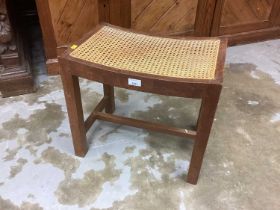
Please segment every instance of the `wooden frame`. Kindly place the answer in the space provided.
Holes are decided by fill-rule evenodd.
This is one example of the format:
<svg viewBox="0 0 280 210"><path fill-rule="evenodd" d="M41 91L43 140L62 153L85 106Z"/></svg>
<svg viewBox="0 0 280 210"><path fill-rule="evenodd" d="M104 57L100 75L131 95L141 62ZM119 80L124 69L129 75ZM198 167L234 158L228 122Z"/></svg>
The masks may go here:
<svg viewBox="0 0 280 210"><path fill-rule="evenodd" d="M265 20L261 22L250 23L238 25L227 27L221 27L222 15L223 10L224 8L225 0L217 0L217 5L216 7L214 16L212 29L211 34L213 36L226 35L239 33L244 32L249 32L255 30L260 30L269 28L277 25L277 16L279 15L280 3L279 1L275 1L272 7L272 10L269 16L268 20Z"/></svg>
<svg viewBox="0 0 280 210"><path fill-rule="evenodd" d="M47 71L49 75L54 75L59 74L59 65L57 55L58 57L57 48L57 42L55 36L54 28L51 17L51 13L49 4L49 0L36 0L36 4L42 32L43 37L46 60Z"/></svg>
<svg viewBox="0 0 280 210"><path fill-rule="evenodd" d="M197 14L195 22L194 36L210 36L212 24L214 16L215 6L216 8L216 1L218 0L199 0L198 3L197 10Z"/></svg>
<svg viewBox="0 0 280 210"><path fill-rule="evenodd" d="M55 35L55 31L54 25L52 21L51 9L50 8L49 0L35 0L39 18L43 38L45 54L46 58L46 63L47 71L48 75L55 75L59 74L60 68L60 66L58 62L58 56L60 52L61 46L58 46L57 41Z"/></svg>
<svg viewBox="0 0 280 210"><path fill-rule="evenodd" d="M61 74L67 106L74 147L76 156L85 156L88 149L86 138L86 133L96 120L102 120L151 130L165 133L194 139L195 141L187 179L188 183L196 184L197 182L203 158L210 132L222 87L223 71L227 41L221 38L221 42L216 71L215 79L211 80L204 80L184 79L165 77L120 70L84 61L70 56L71 51L70 47L59 59L61 66ZM114 115L112 114L115 110L114 91L114 86L134 90L172 96L195 98L201 98L202 100L198 121L196 126L197 130L193 131L184 129L171 127L160 124L147 122ZM103 83L104 89L104 97L85 121L84 121L78 77L85 78L94 81ZM134 78L142 81L142 87L129 86L127 82L129 78ZM93 30L77 43L78 45L82 43L95 32L99 30L102 24ZM105 108L105 113L101 112Z"/></svg>

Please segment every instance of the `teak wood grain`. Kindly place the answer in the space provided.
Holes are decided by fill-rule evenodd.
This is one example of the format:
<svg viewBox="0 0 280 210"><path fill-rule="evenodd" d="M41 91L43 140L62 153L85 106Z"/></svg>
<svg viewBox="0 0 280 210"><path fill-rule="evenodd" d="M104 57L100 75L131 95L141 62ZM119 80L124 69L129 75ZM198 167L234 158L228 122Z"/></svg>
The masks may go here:
<svg viewBox="0 0 280 210"><path fill-rule="evenodd" d="M96 120L103 120L124 125L137 127L179 136L187 138L192 138L195 140L187 181L192 184L197 183L212 124L222 88L223 72L227 42L224 38L221 41L217 62L215 78L211 80L186 79L170 77L166 77L128 71L123 69L117 69L89 62L70 56L72 49L70 48L58 58L62 67L61 72L61 76L63 84L72 135L75 152L77 156L85 156L88 149L86 137L86 133ZM114 87L119 87L134 90L172 96L186 97L191 98L200 98L202 101L198 120L196 130L189 130L181 128L176 128L161 124L154 123L113 115L115 109L114 96ZM85 121L83 118L83 112L81 102L80 88L78 82L78 77L84 78L98 82L103 83L104 91L104 97ZM97 32L105 24L97 26L93 31L88 33L79 41L74 43L79 45L89 38L88 37ZM141 87L137 87L128 85L128 78L133 78L141 80ZM195 39L207 39L205 38L192 38ZM105 108L105 113L101 112ZM181 38L177 37L177 39L187 39Z"/></svg>
<svg viewBox="0 0 280 210"><path fill-rule="evenodd" d="M160 34L180 34L187 33L194 30L194 26L196 15L196 11L198 0L191 0L193 1L185 0L177 0L179 1L167 0L164 1L160 0L152 0L147 1L137 0L131 0L131 16L132 28L141 31L151 31L156 32Z"/></svg>

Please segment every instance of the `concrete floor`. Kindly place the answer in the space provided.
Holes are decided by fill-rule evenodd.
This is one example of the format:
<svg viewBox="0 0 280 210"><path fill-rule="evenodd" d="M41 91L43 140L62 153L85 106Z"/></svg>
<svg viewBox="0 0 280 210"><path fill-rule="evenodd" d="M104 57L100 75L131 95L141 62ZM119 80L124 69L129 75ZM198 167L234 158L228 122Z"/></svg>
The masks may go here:
<svg viewBox="0 0 280 210"><path fill-rule="evenodd" d="M28 95L4 99L0 99L0 210L21 209L27 210L44 209L49 210L68 209L116 209L129 210L176 209L181 210L192 209L196 210L211 209L236 209L273 210L280 209L280 98L280 39L260 43L233 47L228 50L224 86L198 184L194 186L186 183L185 179L192 150L192 142L184 139L133 128L101 122L95 125L88 134L90 149L85 158L78 158L74 156L63 93L60 78L40 76L40 87L37 93ZM117 89L116 93L117 113L138 118L184 126L190 126L196 119L198 101L147 94ZM101 97L103 86L81 79L84 106L86 116Z"/></svg>

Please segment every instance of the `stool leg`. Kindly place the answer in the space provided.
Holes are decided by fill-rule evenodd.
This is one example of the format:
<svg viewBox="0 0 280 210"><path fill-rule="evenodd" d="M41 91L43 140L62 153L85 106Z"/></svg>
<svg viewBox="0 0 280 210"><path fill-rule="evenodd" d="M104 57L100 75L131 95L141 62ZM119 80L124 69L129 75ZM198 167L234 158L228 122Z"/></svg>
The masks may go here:
<svg viewBox="0 0 280 210"><path fill-rule="evenodd" d="M65 71L61 70L61 76L63 84L68 114L71 130L73 142L75 153L77 156L84 157L88 151L88 147L86 139L86 132L84 124L83 110L82 107L80 90L79 81L77 76L74 76Z"/></svg>
<svg viewBox="0 0 280 210"><path fill-rule="evenodd" d="M195 184L197 183L204 155L208 141L217 106L219 99L221 88L221 86L213 87L213 89L208 91L207 90L208 94L204 97L203 96L202 101L198 120L197 127L197 135L195 141L191 159L190 164L189 170L187 178L187 182L192 183L190 184Z"/></svg>
<svg viewBox="0 0 280 210"><path fill-rule="evenodd" d="M114 87L109 85L103 84L104 94L104 96L108 98L108 101L105 107L105 112L108 113L112 114L115 110L115 104L114 91Z"/></svg>

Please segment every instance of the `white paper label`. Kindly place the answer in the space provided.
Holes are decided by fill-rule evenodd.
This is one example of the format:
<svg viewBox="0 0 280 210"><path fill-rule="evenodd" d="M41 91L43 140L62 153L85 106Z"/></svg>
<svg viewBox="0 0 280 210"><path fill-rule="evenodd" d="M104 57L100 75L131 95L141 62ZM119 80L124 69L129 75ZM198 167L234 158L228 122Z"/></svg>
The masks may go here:
<svg viewBox="0 0 280 210"><path fill-rule="evenodd" d="M136 79L128 78L128 85L132 86L141 87L141 80Z"/></svg>

